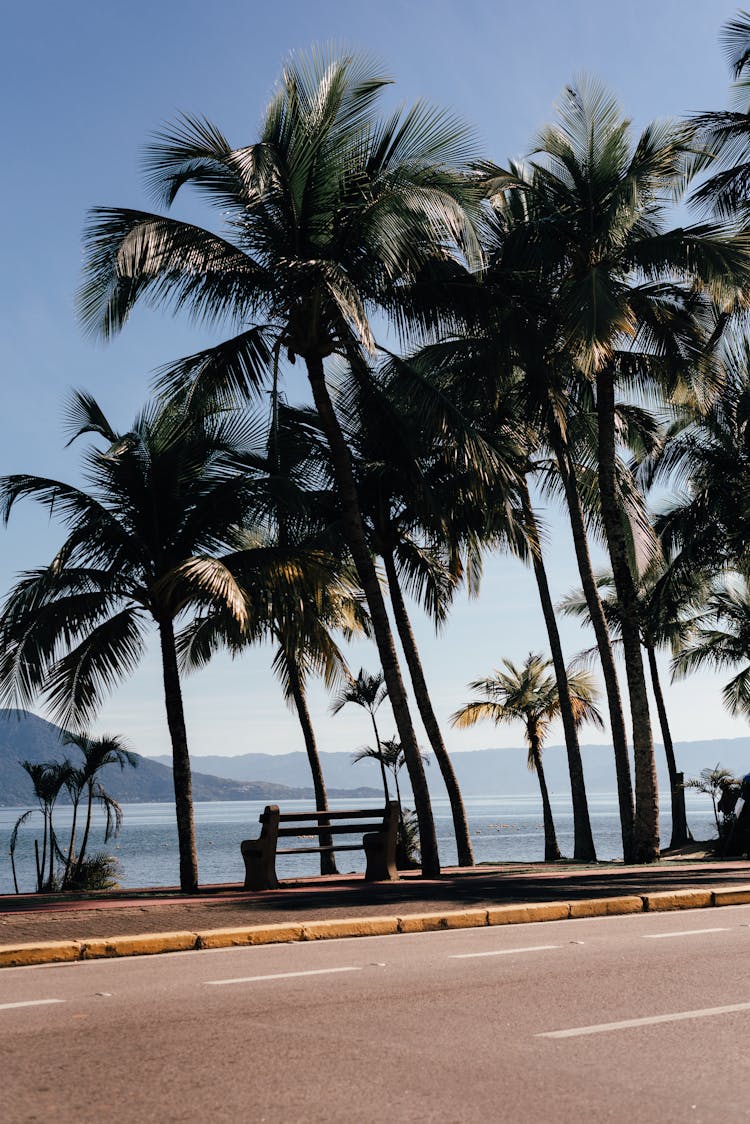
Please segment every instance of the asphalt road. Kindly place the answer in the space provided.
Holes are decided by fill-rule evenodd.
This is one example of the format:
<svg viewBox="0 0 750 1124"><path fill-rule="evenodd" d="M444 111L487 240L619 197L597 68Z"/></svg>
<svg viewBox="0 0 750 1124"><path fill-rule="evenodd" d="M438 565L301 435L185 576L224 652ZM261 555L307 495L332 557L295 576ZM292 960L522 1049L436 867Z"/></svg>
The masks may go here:
<svg viewBox="0 0 750 1124"><path fill-rule="evenodd" d="M747 1044L750 1033L750 906L240 949L0 971L0 1118L4 1124L31 1121L77 1122L206 1121L332 1122L429 1121L585 1122L590 1121L726 1122L750 1120Z"/></svg>

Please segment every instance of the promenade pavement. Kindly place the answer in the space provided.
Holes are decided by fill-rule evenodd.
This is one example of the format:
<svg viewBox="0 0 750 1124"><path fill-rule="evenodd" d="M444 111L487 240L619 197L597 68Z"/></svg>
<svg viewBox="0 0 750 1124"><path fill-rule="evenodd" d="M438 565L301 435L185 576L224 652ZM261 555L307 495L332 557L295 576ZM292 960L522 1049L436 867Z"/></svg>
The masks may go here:
<svg viewBox="0 0 750 1124"><path fill-rule="evenodd" d="M490 909L497 906L576 901L724 887L750 886L750 861L674 861L646 866L559 864L513 864L447 869L439 879L423 879L418 872L404 872L397 883L365 883L361 876L332 876L285 881L277 891L247 892L237 885L206 886L195 896L184 896L176 889L107 892L73 900L63 896L12 895L0 896L0 945L86 939L145 934L319 921Z"/></svg>

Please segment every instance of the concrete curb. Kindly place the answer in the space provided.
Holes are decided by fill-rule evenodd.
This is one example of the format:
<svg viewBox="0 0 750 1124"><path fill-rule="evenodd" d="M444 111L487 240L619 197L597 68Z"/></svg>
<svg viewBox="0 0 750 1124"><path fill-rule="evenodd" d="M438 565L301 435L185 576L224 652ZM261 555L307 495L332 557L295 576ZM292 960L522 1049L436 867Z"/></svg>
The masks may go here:
<svg viewBox="0 0 750 1124"><path fill-rule="evenodd" d="M717 907L750 903L750 885L682 890L556 902L517 904L478 909L312 921L229 928L154 933L61 941L0 945L0 968L32 966L41 964L245 946L422 932L650 912Z"/></svg>

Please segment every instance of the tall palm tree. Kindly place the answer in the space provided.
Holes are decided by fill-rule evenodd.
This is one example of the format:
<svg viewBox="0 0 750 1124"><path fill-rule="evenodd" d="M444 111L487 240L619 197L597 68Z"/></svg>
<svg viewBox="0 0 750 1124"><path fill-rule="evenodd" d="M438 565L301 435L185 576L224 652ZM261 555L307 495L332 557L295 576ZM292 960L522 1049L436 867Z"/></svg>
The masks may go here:
<svg viewBox="0 0 750 1124"><path fill-rule="evenodd" d="M667 209L684 180L689 137L671 124L651 125L635 141L615 100L598 84L584 83L565 89L556 124L544 130L537 141L532 181L519 176L516 189L525 196L529 210L526 237L542 260L540 270L554 277L555 299L563 314L565 348L579 371L595 387L598 430L598 480L603 524L622 616L622 640L632 717L636 791L634 858L651 862L659 857L658 800L649 709L637 621L637 597L616 481L617 442L616 394L619 384L660 386L669 394L688 379L694 388L708 387L714 374L705 354L715 325L709 300L732 301L750 279L749 237L719 224L668 229Z"/></svg>
<svg viewBox="0 0 750 1124"><path fill-rule="evenodd" d="M552 812L542 762L542 750L551 724L560 714L560 701L555 678L550 672L553 664L538 654L531 653L520 667L508 660L502 660L504 670L497 669L491 677L470 682L469 689L480 693L480 697L468 703L451 717L451 724L459 728L467 728L487 718L497 725L520 721L524 723L528 750L528 767L537 773L542 798L545 841L545 862L555 861L562 857L557 843ZM589 672L568 672L568 684L577 724L589 721L600 727L604 724L594 701L598 695Z"/></svg>
<svg viewBox="0 0 750 1124"><path fill-rule="evenodd" d="M419 822L424 873L439 873L437 843L427 787L384 601L365 536L350 459L326 380L326 359L338 352L362 369L362 354L375 346L369 317L376 308L392 314L404 329L409 308L402 296L420 271L434 259L480 258L476 226L478 195L465 171L472 153L465 129L452 118L423 104L381 120L374 107L388 79L364 60L315 51L289 61L267 110L258 142L234 149L218 128L201 117L183 117L174 128L159 135L147 150L147 182L161 201L170 206L183 186L191 183L219 209L226 237L158 213L105 207L93 211L86 234L86 275L79 302L85 325L102 336L117 333L141 297L186 308L206 320L225 319L240 328L239 335L172 366L161 384L172 392L242 396L253 393L269 378L273 355L303 360L312 396L330 449L346 537L366 598L395 719L406 756Z"/></svg>
<svg viewBox="0 0 750 1124"><path fill-rule="evenodd" d="M350 678L348 683L336 693L331 703L331 711L334 715L338 713L348 704L353 704L362 708L370 715L376 746L376 755L380 768L386 806L390 799L386 770L386 764L382 748L382 744L375 715L383 702L389 695L382 672L369 673L361 667L356 676Z"/></svg>
<svg viewBox="0 0 750 1124"><path fill-rule="evenodd" d="M627 738L618 678L606 621L598 597L587 534L586 515L578 481L578 463L571 449L571 425L578 406L580 374L565 349L566 332L552 276L541 271L539 258L526 235L531 213L527 202L515 188L523 180L533 183L530 175L511 164L510 173L486 168L485 184L493 213L486 239L487 266L478 280L462 276L446 286L462 327L455 337L427 347L407 365L416 371L414 396L427 380L436 384L438 403L458 398L460 412L491 445L497 433L509 428L526 440L524 473L529 471L529 458L550 453L563 488L580 576L590 607L604 676L616 768L624 860L632 862L634 808ZM581 859L594 858L580 750L565 690L565 663L554 637L554 612L550 599L546 605L543 582L540 590L560 692L574 811L575 855ZM533 515L524 500L524 485L518 487L538 582L542 578ZM488 510L494 506L489 495Z"/></svg>
<svg viewBox="0 0 750 1124"><path fill-rule="evenodd" d="M488 526L488 489L473 455L476 438L453 425L446 433L440 426L433 432L420 414L409 407L409 393L400 391L403 364L395 357L364 386L354 378L342 382L339 395L341 420L352 452L363 520L372 551L383 560L391 606L419 713L442 776L450 802L459 866L471 866L474 862L468 821L459 784L431 699L405 596L409 593L431 617L438 631L445 623L452 599L464 580L471 590L479 583L481 538ZM495 545L511 542L516 551L523 540L515 525L509 530L501 517L509 479L516 479L501 451L496 449L494 487L495 514L491 520Z"/></svg>
<svg viewBox="0 0 750 1124"><path fill-rule="evenodd" d="M63 727L81 729L96 712L106 692L134 670L143 653L150 621L159 632L166 712L172 745L181 888L192 893L198 881L189 756L174 631L174 620L195 605L220 602L244 620L245 600L229 570L216 555L228 544L247 504L248 478L231 467L231 458L242 444L242 432L227 418L188 416L173 406L152 406L141 414L126 435L114 430L92 397L78 392L72 400L70 415L74 434L91 433L104 440L103 448L90 448L84 462L88 490L50 479L23 474L0 479L0 509L6 521L15 503L24 496L36 499L65 524L69 535L50 566L24 574L8 596L0 616L0 696L24 706L40 696Z"/></svg>

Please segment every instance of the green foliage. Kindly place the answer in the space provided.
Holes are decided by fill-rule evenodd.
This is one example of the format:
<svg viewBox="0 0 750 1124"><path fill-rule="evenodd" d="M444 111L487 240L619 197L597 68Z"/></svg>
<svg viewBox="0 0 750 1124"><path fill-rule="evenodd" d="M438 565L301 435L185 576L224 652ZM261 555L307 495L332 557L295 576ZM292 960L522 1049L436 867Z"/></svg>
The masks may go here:
<svg viewBox="0 0 750 1124"><path fill-rule="evenodd" d="M93 891L117 889L119 885L118 879L121 873L118 861L115 857L104 852L96 852L77 865L74 876L70 880L66 888L75 891Z"/></svg>

